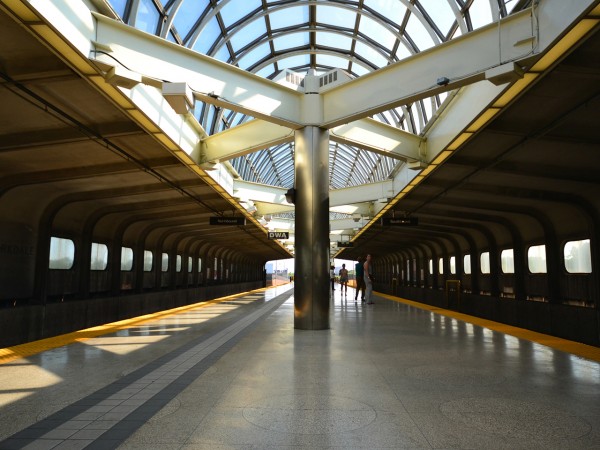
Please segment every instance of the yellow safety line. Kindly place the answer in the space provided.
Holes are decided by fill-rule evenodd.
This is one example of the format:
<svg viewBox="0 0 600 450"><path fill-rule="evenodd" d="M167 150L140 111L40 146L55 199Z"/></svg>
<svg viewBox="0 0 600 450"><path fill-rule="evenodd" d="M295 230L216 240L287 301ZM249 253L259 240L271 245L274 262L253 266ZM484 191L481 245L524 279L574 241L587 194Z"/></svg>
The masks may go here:
<svg viewBox="0 0 600 450"><path fill-rule="evenodd" d="M551 348L576 355L593 361L600 362L600 347L593 346L568 340L513 326L441 308L381 293L377 293L378 296L400 303L402 303L445 316L483 327L509 335L541 344Z"/></svg>
<svg viewBox="0 0 600 450"><path fill-rule="evenodd" d="M267 287L254 290L183 306L119 321L39 340L6 348L0 349L0 365L8 363L17 359L24 358L52 349L71 344L75 342L81 342L96 337L116 332L116 331L129 328L178 314L182 312L194 309L207 307L212 304L224 302L241 297L274 288L272 287Z"/></svg>

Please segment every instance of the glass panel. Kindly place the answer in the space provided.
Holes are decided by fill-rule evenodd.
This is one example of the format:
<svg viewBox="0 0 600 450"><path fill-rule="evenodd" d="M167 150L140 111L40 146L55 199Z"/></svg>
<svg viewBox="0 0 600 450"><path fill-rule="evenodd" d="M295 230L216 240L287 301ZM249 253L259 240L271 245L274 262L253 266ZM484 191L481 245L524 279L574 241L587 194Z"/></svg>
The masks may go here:
<svg viewBox="0 0 600 450"><path fill-rule="evenodd" d="M91 247L90 270L106 270L108 263L108 248L105 244L93 243L92 242Z"/></svg>
<svg viewBox="0 0 600 450"><path fill-rule="evenodd" d="M528 268L531 273L547 273L546 252L545 245L540 245L536 246L529 247L528 252Z"/></svg>
<svg viewBox="0 0 600 450"><path fill-rule="evenodd" d="M481 254L480 259L480 265L481 273L485 274L489 274L490 272L490 256L489 252L485 252Z"/></svg>
<svg viewBox="0 0 600 450"><path fill-rule="evenodd" d="M286 8L276 11L270 12L269 16L271 27L273 30L287 27L297 25L308 22L308 7L304 6L300 6L296 7Z"/></svg>
<svg viewBox="0 0 600 450"><path fill-rule="evenodd" d="M121 247L121 270L124 271L131 271L133 267L133 249L125 247Z"/></svg>
<svg viewBox="0 0 600 450"><path fill-rule="evenodd" d="M229 63L231 59L231 55L227 47L227 46L224 45L218 49L216 53L212 53L210 56L221 61Z"/></svg>
<svg viewBox="0 0 600 450"><path fill-rule="evenodd" d="M349 52L352 44L352 40L350 37L335 33L327 32L316 32L316 41L317 45L321 46L334 47Z"/></svg>
<svg viewBox="0 0 600 450"><path fill-rule="evenodd" d="M244 25L243 29L233 34L230 40L230 42L234 50L237 51L249 43L262 36L266 35L267 30L264 17L260 17Z"/></svg>
<svg viewBox="0 0 600 450"><path fill-rule="evenodd" d="M293 48L305 46L309 45L308 37L308 33L304 32L300 32L298 33L287 34L280 37L275 38L273 41L275 51L280 51Z"/></svg>
<svg viewBox="0 0 600 450"><path fill-rule="evenodd" d="M267 78L273 74L275 70L274 66L271 63L263 68L256 72L256 74L264 78Z"/></svg>
<svg viewBox="0 0 600 450"><path fill-rule="evenodd" d="M373 48L368 46L361 42L356 42L355 53L375 65L379 68L386 66L388 62L387 58L382 55Z"/></svg>
<svg viewBox="0 0 600 450"><path fill-rule="evenodd" d="M169 257L167 253L162 253L161 258L161 270L162 272L166 272L168 271L169 263Z"/></svg>
<svg viewBox="0 0 600 450"><path fill-rule="evenodd" d="M474 0L469 9L469 14L472 24L474 30L481 27L492 22L492 17L489 0Z"/></svg>
<svg viewBox="0 0 600 450"><path fill-rule="evenodd" d="M278 63L279 69L291 68L296 67L308 65L310 63L310 59L308 55L299 55L279 60Z"/></svg>
<svg viewBox="0 0 600 450"><path fill-rule="evenodd" d="M360 20L359 31L364 35L369 37L381 45L391 50L396 41L395 35L379 23L368 17L363 15Z"/></svg>
<svg viewBox="0 0 600 450"><path fill-rule="evenodd" d="M316 56L317 65L344 69L348 67L348 61L343 58L335 56L321 54Z"/></svg>
<svg viewBox="0 0 600 450"><path fill-rule="evenodd" d="M502 272L507 274L510 273L514 273L514 253L513 249L506 249L501 252L501 264Z"/></svg>
<svg viewBox="0 0 600 450"><path fill-rule="evenodd" d="M586 239L587 240L572 241L565 243L564 250L565 267L568 273L591 273L592 271L591 263L590 240Z"/></svg>
<svg viewBox="0 0 600 450"><path fill-rule="evenodd" d="M187 268L188 273L191 273L192 271L193 260L192 257L188 257L188 261Z"/></svg>
<svg viewBox="0 0 600 450"><path fill-rule="evenodd" d="M205 130L208 134L212 134L212 125L214 120L215 112L215 107L212 105L207 105L208 109L208 112L203 125L204 125Z"/></svg>
<svg viewBox="0 0 600 450"><path fill-rule="evenodd" d="M153 34L157 32L158 27L158 23L160 15L157 9L152 0L141 0L140 3L137 16L135 22L135 26L139 29L147 32Z"/></svg>
<svg viewBox="0 0 600 450"><path fill-rule="evenodd" d="M49 264L49 269L54 269L67 270L72 268L74 262L75 248L74 242L72 240L54 237L51 237L50 245Z"/></svg>
<svg viewBox="0 0 600 450"><path fill-rule="evenodd" d="M471 258L470 254L464 256L463 265L464 273L467 274L471 274Z"/></svg>
<svg viewBox="0 0 600 450"><path fill-rule="evenodd" d="M198 39L193 47L194 50L206 54L213 45L217 39L221 34L221 30L217 21L215 17L206 24L204 28L201 32Z"/></svg>
<svg viewBox="0 0 600 450"><path fill-rule="evenodd" d="M144 250L144 269L143 267L144 272L149 272L152 270L153 266L153 255L152 251Z"/></svg>
<svg viewBox="0 0 600 450"><path fill-rule="evenodd" d="M416 44L417 48L421 51L434 46L434 42L431 36L426 29L421 21L415 16L411 15L409 19L408 23L406 27L406 32L412 39Z"/></svg>
<svg viewBox="0 0 600 450"><path fill-rule="evenodd" d="M268 43L263 43L258 46L244 55L239 61L239 67L246 69L253 65L260 60L270 54L270 47Z"/></svg>
<svg viewBox="0 0 600 450"><path fill-rule="evenodd" d="M173 24L182 39L188 34L195 23L202 14L209 2L208 0L198 0L190 1L189 0L183 2L173 20Z"/></svg>
<svg viewBox="0 0 600 450"><path fill-rule="evenodd" d="M435 24L445 36L447 35L456 18L447 0L420 0L420 3L424 8Z"/></svg>
<svg viewBox="0 0 600 450"><path fill-rule="evenodd" d="M351 71L358 77L366 74L372 71L373 70L362 65L356 63L352 63Z"/></svg>
<svg viewBox="0 0 600 450"><path fill-rule="evenodd" d="M199 258L198 259L197 271L200 272L202 271L202 260L203 259Z"/></svg>
<svg viewBox="0 0 600 450"><path fill-rule="evenodd" d="M221 16L226 27L228 27L261 6L261 2L258 0L246 0L242 2L238 1L226 2L220 11Z"/></svg>
<svg viewBox="0 0 600 450"><path fill-rule="evenodd" d="M126 5L127 5L127 0L109 0L109 2L112 7L118 15L122 18L124 17Z"/></svg>
<svg viewBox="0 0 600 450"><path fill-rule="evenodd" d="M397 0L365 0L364 4L369 7L380 13L389 20L399 25L403 22L407 7L401 2ZM440 0L433 0L438 1Z"/></svg>
<svg viewBox="0 0 600 450"><path fill-rule="evenodd" d="M439 258L438 263L438 272L439 274L443 274L444 272L443 258Z"/></svg>
<svg viewBox="0 0 600 450"><path fill-rule="evenodd" d="M181 255L176 255L176 272L181 272L182 268L182 259Z"/></svg>
<svg viewBox="0 0 600 450"><path fill-rule="evenodd" d="M317 21L322 24L330 24L352 29L354 27L356 19L356 12L331 6L327 6L320 4L317 8Z"/></svg>
<svg viewBox="0 0 600 450"><path fill-rule="evenodd" d="M453 256L451 256L450 259L450 273L452 274L456 274L456 258Z"/></svg>
<svg viewBox="0 0 600 450"><path fill-rule="evenodd" d="M397 60L401 60L406 58L412 55L412 52L407 48L405 44L401 43L400 44L395 54Z"/></svg>

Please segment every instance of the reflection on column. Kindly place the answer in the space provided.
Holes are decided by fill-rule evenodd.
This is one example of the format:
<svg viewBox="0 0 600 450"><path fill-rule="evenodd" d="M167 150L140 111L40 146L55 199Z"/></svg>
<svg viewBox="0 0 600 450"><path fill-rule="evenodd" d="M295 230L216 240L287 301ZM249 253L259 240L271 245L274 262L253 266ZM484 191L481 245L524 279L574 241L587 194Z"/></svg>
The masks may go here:
<svg viewBox="0 0 600 450"><path fill-rule="evenodd" d="M329 161L328 157L329 147L328 131L317 127L309 126L295 132L295 186L296 190L295 219L295 256L296 260L294 293L295 305L294 327L298 329L315 330L329 328L329 254Z"/></svg>

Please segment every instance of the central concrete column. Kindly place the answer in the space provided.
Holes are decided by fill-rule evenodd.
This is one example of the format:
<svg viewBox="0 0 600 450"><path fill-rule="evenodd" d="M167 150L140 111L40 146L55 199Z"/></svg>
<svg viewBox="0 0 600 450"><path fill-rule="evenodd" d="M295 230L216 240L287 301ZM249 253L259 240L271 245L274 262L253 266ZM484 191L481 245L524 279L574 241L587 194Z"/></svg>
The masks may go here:
<svg viewBox="0 0 600 450"><path fill-rule="evenodd" d="M294 325L296 329L314 330L330 328L329 313L330 306L329 295L329 136L328 131L314 126L308 126L295 132L295 187L296 191L295 210L295 275L294 294L295 304Z"/></svg>

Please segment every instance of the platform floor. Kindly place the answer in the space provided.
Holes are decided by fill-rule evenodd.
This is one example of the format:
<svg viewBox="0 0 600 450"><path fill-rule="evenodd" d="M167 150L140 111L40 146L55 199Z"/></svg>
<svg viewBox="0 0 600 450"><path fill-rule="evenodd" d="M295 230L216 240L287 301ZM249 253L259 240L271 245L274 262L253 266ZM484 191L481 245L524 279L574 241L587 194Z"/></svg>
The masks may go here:
<svg viewBox="0 0 600 450"><path fill-rule="evenodd" d="M302 331L293 329L293 289L288 285L179 309L176 313L162 314L75 334L77 342L0 364L0 449L283 449L600 449L600 363L537 343L444 315L442 310L436 311L375 295L375 305L355 304L351 288L346 299L337 288L333 293L330 331Z"/></svg>

